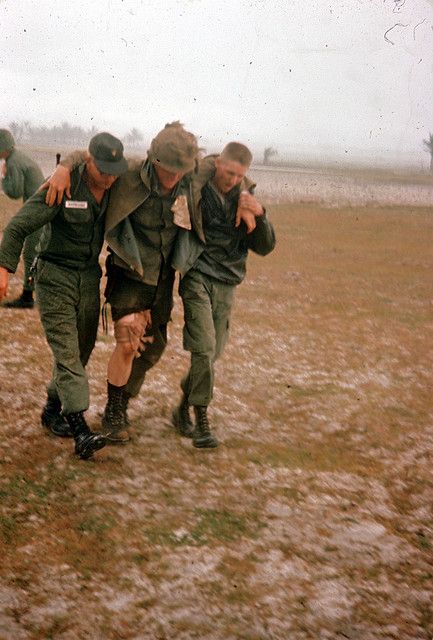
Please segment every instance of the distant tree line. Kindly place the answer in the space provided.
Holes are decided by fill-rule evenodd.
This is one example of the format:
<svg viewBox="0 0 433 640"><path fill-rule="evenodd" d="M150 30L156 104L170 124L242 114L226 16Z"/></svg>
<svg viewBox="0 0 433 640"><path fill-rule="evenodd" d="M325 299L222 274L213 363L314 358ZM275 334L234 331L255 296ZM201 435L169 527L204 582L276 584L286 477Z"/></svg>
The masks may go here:
<svg viewBox="0 0 433 640"><path fill-rule="evenodd" d="M66 121L58 125L51 126L41 125L35 125L28 121L11 121L8 126L18 144L27 144L43 146L57 146L86 147L89 141L99 130L95 125L88 129L79 126L73 125ZM266 146L263 152L263 165L285 166L288 161L280 157L277 149L271 146ZM131 148L140 148L145 142L143 134L138 128L134 127L124 135L122 139L125 145Z"/></svg>
<svg viewBox="0 0 433 640"><path fill-rule="evenodd" d="M89 129L73 125L65 121L59 125L55 125L50 127L45 125L38 126L33 124L29 121L13 121L9 123L8 127L18 144L24 144L45 145L49 146L54 145L77 146L86 146L90 139L99 131L94 125ZM142 133L136 128L132 128L123 138L125 144L132 147L138 147L143 143L144 137Z"/></svg>

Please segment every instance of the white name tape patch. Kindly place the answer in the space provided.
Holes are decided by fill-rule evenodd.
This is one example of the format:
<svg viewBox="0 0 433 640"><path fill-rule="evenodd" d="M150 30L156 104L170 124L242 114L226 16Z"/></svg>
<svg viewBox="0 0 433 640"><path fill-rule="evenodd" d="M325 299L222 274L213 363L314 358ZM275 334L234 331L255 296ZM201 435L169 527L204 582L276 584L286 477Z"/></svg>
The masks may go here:
<svg viewBox="0 0 433 640"><path fill-rule="evenodd" d="M86 201L82 201L66 200L65 203L65 208L86 209L88 208L88 202Z"/></svg>

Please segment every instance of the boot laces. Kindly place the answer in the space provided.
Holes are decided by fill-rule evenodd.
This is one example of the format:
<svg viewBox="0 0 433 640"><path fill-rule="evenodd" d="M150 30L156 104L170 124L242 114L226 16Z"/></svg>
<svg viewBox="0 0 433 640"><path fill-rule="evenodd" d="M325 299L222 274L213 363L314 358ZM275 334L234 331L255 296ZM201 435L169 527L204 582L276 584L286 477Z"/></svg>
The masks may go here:
<svg viewBox="0 0 433 640"><path fill-rule="evenodd" d="M203 435L210 435L210 427L207 414L206 411L199 411L199 424L200 430Z"/></svg>

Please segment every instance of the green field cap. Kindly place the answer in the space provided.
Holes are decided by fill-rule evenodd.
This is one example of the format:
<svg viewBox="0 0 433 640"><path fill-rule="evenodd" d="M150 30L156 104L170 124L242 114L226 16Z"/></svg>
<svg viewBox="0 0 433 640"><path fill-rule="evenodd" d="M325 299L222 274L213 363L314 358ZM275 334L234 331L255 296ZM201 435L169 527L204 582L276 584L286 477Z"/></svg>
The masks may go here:
<svg viewBox="0 0 433 640"><path fill-rule="evenodd" d="M126 172L128 167L127 162L123 155L123 145L121 141L107 132L103 132L96 135L90 140L89 147L89 152L93 158L95 164L99 171L103 173L115 176L119 176Z"/></svg>

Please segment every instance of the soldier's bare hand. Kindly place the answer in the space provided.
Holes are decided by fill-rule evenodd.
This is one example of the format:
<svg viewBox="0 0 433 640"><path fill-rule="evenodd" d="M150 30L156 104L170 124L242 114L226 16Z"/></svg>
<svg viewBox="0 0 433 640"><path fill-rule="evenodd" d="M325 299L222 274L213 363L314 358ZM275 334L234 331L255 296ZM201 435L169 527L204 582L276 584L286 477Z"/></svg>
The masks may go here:
<svg viewBox="0 0 433 640"><path fill-rule="evenodd" d="M66 194L66 197L71 198L71 193L70 188L71 184L70 177L70 173L68 168L58 165L52 175L41 185L40 190L47 189L47 193L45 199L46 205L53 206L56 204L60 205L62 202L64 194Z"/></svg>
<svg viewBox="0 0 433 640"><path fill-rule="evenodd" d="M245 190L240 193L238 206L242 208L242 209L246 209L250 211L255 217L263 215L264 211L263 207L258 201L252 194Z"/></svg>
<svg viewBox="0 0 433 640"><path fill-rule="evenodd" d="M0 302L6 295L8 290L9 278L9 274L7 270L3 267L0 267Z"/></svg>
<svg viewBox="0 0 433 640"><path fill-rule="evenodd" d="M247 228L247 234L251 233L256 227L256 218L254 214L248 209L238 206L236 214L236 221L235 226L238 227L243 220Z"/></svg>

